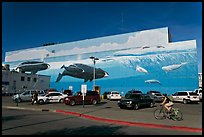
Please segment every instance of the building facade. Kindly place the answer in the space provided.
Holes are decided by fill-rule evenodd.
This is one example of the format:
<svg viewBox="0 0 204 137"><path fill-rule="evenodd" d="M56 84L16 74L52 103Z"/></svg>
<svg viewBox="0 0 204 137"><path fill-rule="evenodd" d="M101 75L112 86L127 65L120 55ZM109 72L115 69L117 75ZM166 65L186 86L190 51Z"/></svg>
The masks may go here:
<svg viewBox="0 0 204 137"><path fill-rule="evenodd" d="M49 69L37 72L40 74L51 76L50 82L50 86L59 90L64 89L68 89L69 85L73 87L73 91L81 91L81 84L86 84L88 89L93 89L93 81L88 81L86 82L82 79L70 76L63 76L59 82L55 82L59 75L63 73L64 69L61 69L62 66L68 66L72 64L79 63L94 66L93 62L90 58L91 55L98 58L95 63L95 68L100 68L105 71L108 72L109 76L104 78L96 79L96 85L101 87L101 93L112 90L117 90L125 94L128 90L135 89L141 90L144 93L150 90L155 90L170 94L180 90L193 90L198 88L198 67L197 56L196 41L192 40L176 42L170 42L170 35L168 27L161 28L141 31L110 36L65 43L46 46L6 52L5 63L10 64L11 68L16 68L20 62L31 60L42 61L42 60L50 65Z"/></svg>
<svg viewBox="0 0 204 137"><path fill-rule="evenodd" d="M29 89L33 89L33 90L37 89L42 90L49 89L50 87L50 76L40 75L34 74L20 73L14 70L10 70L8 66L8 64L5 68L5 66L2 66L2 95L11 95L13 94L22 92L24 90Z"/></svg>

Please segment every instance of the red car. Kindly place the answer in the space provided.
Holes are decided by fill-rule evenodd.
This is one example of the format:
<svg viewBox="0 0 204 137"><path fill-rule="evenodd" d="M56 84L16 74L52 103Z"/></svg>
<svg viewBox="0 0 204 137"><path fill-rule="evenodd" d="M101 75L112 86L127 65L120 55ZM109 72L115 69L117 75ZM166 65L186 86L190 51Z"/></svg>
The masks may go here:
<svg viewBox="0 0 204 137"><path fill-rule="evenodd" d="M98 92L96 91L87 91L86 96L84 96L84 104L91 104L96 105L94 104L100 103L100 96ZM82 92L77 92L75 95L66 97L64 100L64 102L66 105L70 105L73 106L77 104L83 104L83 97L81 93Z"/></svg>

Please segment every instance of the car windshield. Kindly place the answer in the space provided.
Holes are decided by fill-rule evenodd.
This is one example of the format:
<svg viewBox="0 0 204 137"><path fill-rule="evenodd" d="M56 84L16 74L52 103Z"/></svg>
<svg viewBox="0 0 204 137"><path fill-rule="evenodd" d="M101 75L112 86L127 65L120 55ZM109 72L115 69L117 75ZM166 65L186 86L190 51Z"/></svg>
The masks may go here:
<svg viewBox="0 0 204 137"><path fill-rule="evenodd" d="M191 92L188 93L191 95L197 95L197 93Z"/></svg>
<svg viewBox="0 0 204 137"><path fill-rule="evenodd" d="M156 96L161 96L163 95L159 93L155 93Z"/></svg>
<svg viewBox="0 0 204 137"><path fill-rule="evenodd" d="M138 94L128 94L126 98L128 99L139 98L141 96Z"/></svg>
<svg viewBox="0 0 204 137"><path fill-rule="evenodd" d="M112 92L112 94L120 94L117 92Z"/></svg>

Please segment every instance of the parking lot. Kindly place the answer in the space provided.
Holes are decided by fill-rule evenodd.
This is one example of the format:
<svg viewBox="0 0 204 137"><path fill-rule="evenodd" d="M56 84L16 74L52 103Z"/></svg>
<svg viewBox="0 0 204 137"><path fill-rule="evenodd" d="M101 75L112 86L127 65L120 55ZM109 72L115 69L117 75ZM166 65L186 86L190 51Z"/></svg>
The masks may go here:
<svg viewBox="0 0 204 137"><path fill-rule="evenodd" d="M202 102L199 102L199 104L192 104L174 103L174 107L178 108L182 111L183 115L183 120L181 121L175 121L167 119L161 120L156 120L153 115L154 110L158 107L159 107L159 104L156 104L156 106L152 108L142 108L138 110L136 110L120 109L117 105L117 101L113 101L107 100L106 99L102 100L100 104L94 105L82 105L71 106L63 104L64 103L58 103L39 105L31 105L31 102L23 102L18 104L18 105L12 102L11 97L6 96L8 97L2 97L2 106L5 107L13 107L21 109L29 109L43 111L48 111L52 112L54 110L61 110L83 114L87 114L88 115L97 117L110 119L115 120L120 120L132 122L140 122L154 124L159 124L173 126L178 126L194 128L202 128Z"/></svg>

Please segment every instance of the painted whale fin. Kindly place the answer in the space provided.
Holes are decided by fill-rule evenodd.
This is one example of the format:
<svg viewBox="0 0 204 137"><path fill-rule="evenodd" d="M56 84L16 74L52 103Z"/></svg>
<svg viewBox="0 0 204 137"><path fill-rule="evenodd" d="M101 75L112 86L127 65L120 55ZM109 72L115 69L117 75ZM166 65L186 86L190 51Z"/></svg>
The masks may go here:
<svg viewBox="0 0 204 137"><path fill-rule="evenodd" d="M93 79L92 77L90 80L90 83Z"/></svg>
<svg viewBox="0 0 204 137"><path fill-rule="evenodd" d="M57 78L56 82L58 82L62 79L62 75L63 76L60 72Z"/></svg>
<svg viewBox="0 0 204 137"><path fill-rule="evenodd" d="M84 82L87 82L88 80L89 79L84 79Z"/></svg>
<svg viewBox="0 0 204 137"><path fill-rule="evenodd" d="M64 64L60 69L64 68L65 66Z"/></svg>

